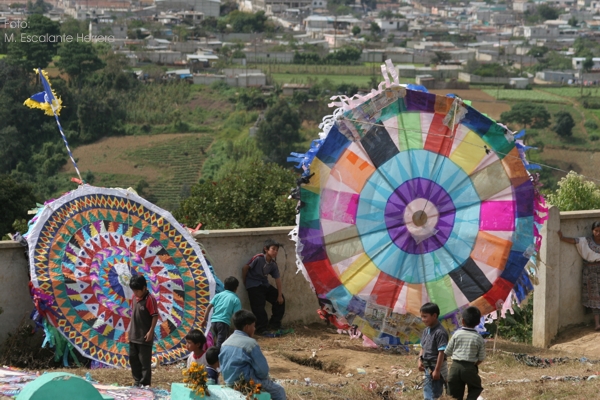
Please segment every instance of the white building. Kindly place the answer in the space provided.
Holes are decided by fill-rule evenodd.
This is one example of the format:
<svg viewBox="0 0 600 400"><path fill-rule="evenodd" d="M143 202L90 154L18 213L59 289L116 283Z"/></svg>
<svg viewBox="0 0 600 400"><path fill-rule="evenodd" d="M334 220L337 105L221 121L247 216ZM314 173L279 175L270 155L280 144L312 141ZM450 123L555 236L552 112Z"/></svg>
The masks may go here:
<svg viewBox="0 0 600 400"><path fill-rule="evenodd" d="M170 10L181 11L193 11L202 13L204 18L213 17L220 17L220 7L221 3L220 0L156 0L155 2L157 11L165 12Z"/></svg>
<svg viewBox="0 0 600 400"><path fill-rule="evenodd" d="M583 62L587 59L583 57L574 57L573 56L572 61L573 68L577 70L581 70L582 68ZM600 69L600 57L594 57L593 59L592 57L593 65L592 70L596 70Z"/></svg>
<svg viewBox="0 0 600 400"><path fill-rule="evenodd" d="M385 19L381 18L377 18L373 20L381 29L384 32L390 31L394 31L398 30L407 24L407 22L405 19L395 18Z"/></svg>
<svg viewBox="0 0 600 400"><path fill-rule="evenodd" d="M523 34L525 38L530 39L546 39L557 38L559 35L559 29L555 27L537 26L523 26Z"/></svg>

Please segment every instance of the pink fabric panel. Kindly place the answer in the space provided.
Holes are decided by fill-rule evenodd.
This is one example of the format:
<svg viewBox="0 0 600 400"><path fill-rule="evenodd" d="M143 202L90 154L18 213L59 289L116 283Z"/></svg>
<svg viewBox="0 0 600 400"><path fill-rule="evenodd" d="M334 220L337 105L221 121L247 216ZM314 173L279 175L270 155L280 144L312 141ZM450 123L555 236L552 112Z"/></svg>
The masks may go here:
<svg viewBox="0 0 600 400"><path fill-rule="evenodd" d="M480 216L480 230L497 231L514 231L515 227L514 221L515 219L515 203L512 201L484 201L481 203Z"/></svg>
<svg viewBox="0 0 600 400"><path fill-rule="evenodd" d="M330 220L352 224L355 224L356 220L356 216L359 198L360 195L346 192L341 192L329 189L323 189L321 196L321 219Z"/></svg>

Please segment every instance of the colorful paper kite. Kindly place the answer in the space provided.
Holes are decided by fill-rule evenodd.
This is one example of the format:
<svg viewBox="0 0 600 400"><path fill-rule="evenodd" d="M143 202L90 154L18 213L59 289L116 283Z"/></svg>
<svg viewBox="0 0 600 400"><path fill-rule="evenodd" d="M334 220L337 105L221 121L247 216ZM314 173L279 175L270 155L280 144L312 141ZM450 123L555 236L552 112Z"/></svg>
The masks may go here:
<svg viewBox="0 0 600 400"><path fill-rule="evenodd" d="M108 365L123 367L128 366L128 346L126 335L130 320L129 302L133 294L127 283L133 274L142 274L146 277L151 293L156 296L159 307L159 320L155 330L154 355L161 363L174 362L188 355L182 340L191 329L198 327L203 312L215 291L215 282L200 249L188 231L184 228L166 211L152 204L128 190L101 188L83 185L76 190L46 204L38 211L26 236L29 247L30 270L34 296L40 312L84 356Z"/></svg>
<svg viewBox="0 0 600 400"><path fill-rule="evenodd" d="M520 295L532 287L524 268L534 250L534 186L521 158L512 133L455 96L442 96L400 86L391 69L395 83L385 83L365 97L343 98L333 116L325 120L322 136L305 155L294 154L305 172L300 190L299 224L296 231L298 264L318 295L321 303L342 324L354 325L377 343L394 345L418 342L423 326L419 318L421 305L429 301L439 304L446 329L453 331L458 327L457 313L469 305L477 306L485 314L495 311L498 301L505 301L517 284Z"/></svg>

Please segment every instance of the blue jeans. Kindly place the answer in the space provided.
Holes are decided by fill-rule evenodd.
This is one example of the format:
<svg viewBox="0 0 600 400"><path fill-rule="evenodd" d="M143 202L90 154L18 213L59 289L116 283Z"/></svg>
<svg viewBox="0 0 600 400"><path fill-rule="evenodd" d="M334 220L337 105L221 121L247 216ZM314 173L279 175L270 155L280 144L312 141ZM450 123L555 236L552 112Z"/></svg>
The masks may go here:
<svg viewBox="0 0 600 400"><path fill-rule="evenodd" d="M444 384L445 383L441 375L439 380L433 380L431 373L430 368L426 367L425 370L425 379L423 388L424 400L433 400L437 399L442 396L443 392Z"/></svg>
<svg viewBox="0 0 600 400"><path fill-rule="evenodd" d="M268 379L260 381L262 391L266 392L270 394L272 400L286 400L287 398L284 388L279 384L268 378Z"/></svg>

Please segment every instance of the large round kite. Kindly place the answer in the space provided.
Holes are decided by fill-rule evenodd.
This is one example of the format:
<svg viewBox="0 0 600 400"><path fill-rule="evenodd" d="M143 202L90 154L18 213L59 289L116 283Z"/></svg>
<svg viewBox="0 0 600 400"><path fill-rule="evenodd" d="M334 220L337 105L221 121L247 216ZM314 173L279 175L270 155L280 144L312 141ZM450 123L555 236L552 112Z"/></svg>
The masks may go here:
<svg viewBox="0 0 600 400"><path fill-rule="evenodd" d="M300 266L328 312L360 328L362 332L380 344L402 344L418 342L422 327L419 308L427 301L439 304L446 328L452 331L458 327L457 313L469 305L477 306L484 315L496 309L498 301L505 301L516 284L530 286L525 268L534 247L534 187L512 133L455 96L441 96L392 84L361 98L345 99L340 108L326 124L321 140L315 142L311 151L299 159L305 170L304 181L300 189L300 213L297 234L297 253Z"/></svg>
<svg viewBox="0 0 600 400"><path fill-rule="evenodd" d="M39 298L47 299L45 317L75 347L86 357L108 365L128 367L128 344L126 338L130 320L130 301L133 296L128 281L134 273L146 276L149 291L156 297L159 309L159 319L155 330L154 355L160 362L169 363L185 357L187 353L182 340L191 329L197 328L203 312L215 290L215 282L200 249L190 234L167 212L127 190L99 188L85 185L53 201L49 202L38 212L28 233L31 281Z"/></svg>

